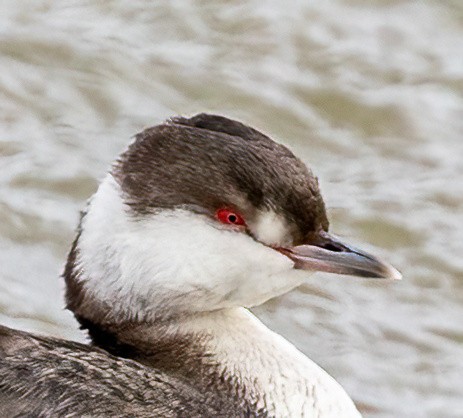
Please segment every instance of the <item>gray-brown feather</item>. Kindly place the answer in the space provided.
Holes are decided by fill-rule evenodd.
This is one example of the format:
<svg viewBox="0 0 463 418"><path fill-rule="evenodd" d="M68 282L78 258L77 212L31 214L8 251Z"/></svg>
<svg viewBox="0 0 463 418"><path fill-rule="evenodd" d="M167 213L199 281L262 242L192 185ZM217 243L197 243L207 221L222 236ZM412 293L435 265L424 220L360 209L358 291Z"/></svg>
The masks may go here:
<svg viewBox="0 0 463 418"><path fill-rule="evenodd" d="M221 397L220 393L203 391L199 391L179 378L170 376L134 361L115 357L100 349L73 342L47 337L41 337L0 326L0 417L78 417L82 416L169 417L243 417L264 416L263 412L244 409L229 398Z"/></svg>

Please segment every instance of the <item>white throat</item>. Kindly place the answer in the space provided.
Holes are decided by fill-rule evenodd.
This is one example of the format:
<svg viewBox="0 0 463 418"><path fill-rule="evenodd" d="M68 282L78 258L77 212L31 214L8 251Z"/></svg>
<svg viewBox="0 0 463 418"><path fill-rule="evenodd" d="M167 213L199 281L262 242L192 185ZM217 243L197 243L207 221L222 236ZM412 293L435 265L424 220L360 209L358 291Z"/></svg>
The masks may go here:
<svg viewBox="0 0 463 418"><path fill-rule="evenodd" d="M191 317L180 324L173 324L170 331L178 334L199 335L207 334L209 338L205 339L205 350L222 369L219 373L224 373L246 388L246 396L260 408L268 412L270 416L283 417L309 417L338 418L361 417L352 401L341 386L327 373L281 336L271 331L245 308L234 308ZM149 335L148 329L145 335Z"/></svg>

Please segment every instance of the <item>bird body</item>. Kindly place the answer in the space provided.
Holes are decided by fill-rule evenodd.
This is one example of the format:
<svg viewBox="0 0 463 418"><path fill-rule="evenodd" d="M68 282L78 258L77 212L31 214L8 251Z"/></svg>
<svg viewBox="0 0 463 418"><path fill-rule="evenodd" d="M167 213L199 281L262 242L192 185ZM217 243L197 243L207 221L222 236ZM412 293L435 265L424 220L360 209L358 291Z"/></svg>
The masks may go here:
<svg viewBox="0 0 463 418"><path fill-rule="evenodd" d="M293 289L304 282L312 270L363 276L399 279L400 273L375 257L347 245L328 233L328 221L316 178L306 166L286 148L250 127L220 116L201 114L189 119L180 117L143 131L115 163L84 211L64 272L67 306L90 336L93 345L87 346L2 328L0 334L0 400L8 410L41 416L111 415L118 411L124 416L331 417L360 417L351 399L334 379L287 341L264 326L248 309Z"/></svg>

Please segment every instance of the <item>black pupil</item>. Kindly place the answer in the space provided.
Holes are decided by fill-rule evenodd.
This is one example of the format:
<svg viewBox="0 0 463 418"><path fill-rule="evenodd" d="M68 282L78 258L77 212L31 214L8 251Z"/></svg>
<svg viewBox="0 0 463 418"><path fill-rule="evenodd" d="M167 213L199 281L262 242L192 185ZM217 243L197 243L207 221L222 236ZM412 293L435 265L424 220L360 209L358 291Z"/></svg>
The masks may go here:
<svg viewBox="0 0 463 418"><path fill-rule="evenodd" d="M234 223L238 220L237 219L236 215L232 214L231 214L229 215L228 216L228 220L230 223Z"/></svg>

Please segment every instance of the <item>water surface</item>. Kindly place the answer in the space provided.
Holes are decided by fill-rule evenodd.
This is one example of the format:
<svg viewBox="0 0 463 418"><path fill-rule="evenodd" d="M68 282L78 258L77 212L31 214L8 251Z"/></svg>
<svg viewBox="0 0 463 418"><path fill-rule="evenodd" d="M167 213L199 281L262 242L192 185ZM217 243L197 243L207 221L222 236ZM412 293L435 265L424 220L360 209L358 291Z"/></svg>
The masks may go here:
<svg viewBox="0 0 463 418"><path fill-rule="evenodd" d="M62 283L59 275L78 220L78 214L110 164L135 133L172 115L209 111L234 117L261 129L292 148L317 172L332 219L333 232L390 260L405 274L402 283L357 280L320 274L311 277L305 286L256 310L260 317L335 376L369 417L458 417L463 403L463 6L459 1L352 0L323 2L197 1L21 1L6 0L0 7L0 322L15 327L83 340L71 315L63 310Z"/></svg>

